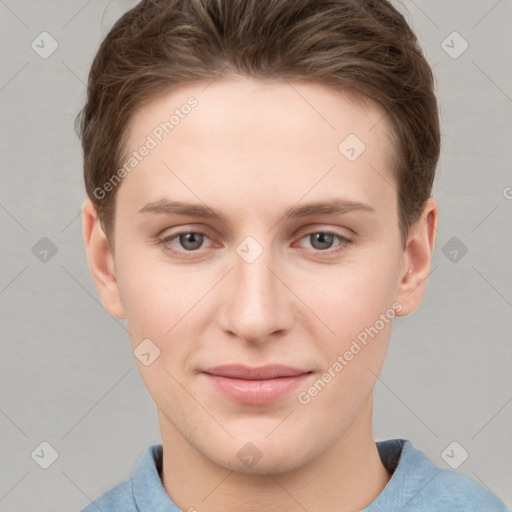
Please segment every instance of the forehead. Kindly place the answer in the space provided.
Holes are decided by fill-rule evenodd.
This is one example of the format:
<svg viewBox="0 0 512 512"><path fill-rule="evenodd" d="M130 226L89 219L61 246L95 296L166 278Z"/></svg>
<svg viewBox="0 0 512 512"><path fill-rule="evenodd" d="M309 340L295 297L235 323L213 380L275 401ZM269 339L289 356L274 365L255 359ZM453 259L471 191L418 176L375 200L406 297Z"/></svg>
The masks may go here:
<svg viewBox="0 0 512 512"><path fill-rule="evenodd" d="M290 83L239 78L185 86L156 97L135 113L129 127L126 149L126 159L145 146L150 147L129 169L119 193L136 208L160 197L179 195L182 200L203 199L246 208L274 200L294 204L304 196L325 195L337 191L357 199L375 202L393 201L394 192L391 162L393 153L388 124L380 107L368 100L315 83Z"/></svg>

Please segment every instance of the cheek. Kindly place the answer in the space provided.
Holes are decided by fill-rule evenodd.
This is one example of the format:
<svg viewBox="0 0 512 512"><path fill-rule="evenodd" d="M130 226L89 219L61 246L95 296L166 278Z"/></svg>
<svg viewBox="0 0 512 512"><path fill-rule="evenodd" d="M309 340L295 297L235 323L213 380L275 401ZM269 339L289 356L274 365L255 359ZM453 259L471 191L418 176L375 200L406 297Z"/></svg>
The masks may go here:
<svg viewBox="0 0 512 512"><path fill-rule="evenodd" d="M367 328L371 327L393 304L396 287L399 256L389 243L387 247L372 247L358 252L356 257L350 257L336 265L327 265L293 270L295 274L286 275L287 270L283 271L285 281L294 283L293 292L300 299L296 304L296 325L292 329L301 328L307 330L314 340L326 340L323 349L329 353L342 349ZM122 240L122 232L119 237L120 260L115 262L119 289L134 347L143 339L149 338L162 350L171 350L172 340L179 336L186 340L194 326L200 328L200 318L215 315L215 284L224 271L216 267L169 264L162 255L155 257L155 253L129 246L129 240ZM295 300L289 294L281 299L291 304Z"/></svg>
<svg viewBox="0 0 512 512"><path fill-rule="evenodd" d="M304 284L304 293L308 293L306 302L328 328L324 327L315 334L315 342L322 355L324 378L316 386L320 391L312 389L312 394L317 393L323 397L314 400L318 406L332 408L357 407L357 403L371 391L384 360L391 331L392 322L400 307L395 301L398 266L394 257L385 259L364 260L338 269L323 287L315 286Z"/></svg>
<svg viewBox="0 0 512 512"><path fill-rule="evenodd" d="M330 421L335 430L347 427L370 395L385 358L391 331L392 322L397 312L397 303L393 301L393 295L390 291L390 278L384 278L381 272L364 272L365 279L359 279L353 274L345 279L342 285L329 287L330 293L317 294L313 297L317 304L318 315L331 329L316 333L315 342L318 351L322 356L323 367L316 381L307 389L301 389L302 394L297 397L299 404L306 404L305 410L317 417L319 421Z"/></svg>
<svg viewBox="0 0 512 512"><path fill-rule="evenodd" d="M198 339L199 333L194 333L193 317L201 310L202 302L197 303L207 290L200 289L183 276L183 272L175 269L171 274L169 266L153 262L149 265L142 265L133 258L122 267L119 282L119 286L125 308L127 322L136 363L146 387L159 407L169 409L168 398L172 397L174 405L186 406L188 398L178 383L187 364L189 355L195 349L192 340ZM152 360L148 366L138 354L149 353Z"/></svg>
<svg viewBox="0 0 512 512"><path fill-rule="evenodd" d="M187 352L189 344L186 340L197 339L199 333L194 333L194 329L199 328L194 319L206 316L209 300L208 291L215 284L216 276L207 271L199 272L185 266L176 265L172 266L168 262L151 260L146 254L147 262L140 258L132 257L124 261L119 268L118 284L123 303L133 347L148 337L159 349L164 356L168 355L175 360L179 359L179 353Z"/></svg>
<svg viewBox="0 0 512 512"><path fill-rule="evenodd" d="M302 287L303 296L308 298L304 301L329 329L325 333L334 334L333 338L337 338L346 342L356 336L366 328L371 326L385 313L392 307L397 290L398 274L398 266L391 257L386 265L382 260L363 262L352 265L340 266L338 270L326 276L321 286L322 280L315 279L314 283L306 279Z"/></svg>
<svg viewBox="0 0 512 512"><path fill-rule="evenodd" d="M131 254L130 257L121 258L116 264L117 282L133 345L137 344L141 339L149 338L159 345L158 341L172 325L172 312L176 310L176 305L170 292L172 285L165 276L153 262L146 261L134 251L125 250L124 254ZM166 314L162 314L165 309Z"/></svg>

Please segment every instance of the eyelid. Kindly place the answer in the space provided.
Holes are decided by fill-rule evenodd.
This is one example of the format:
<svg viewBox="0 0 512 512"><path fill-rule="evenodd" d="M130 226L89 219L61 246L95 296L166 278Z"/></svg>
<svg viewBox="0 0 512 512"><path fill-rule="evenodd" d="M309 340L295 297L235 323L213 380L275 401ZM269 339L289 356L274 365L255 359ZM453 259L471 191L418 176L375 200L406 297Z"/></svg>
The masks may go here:
<svg viewBox="0 0 512 512"><path fill-rule="evenodd" d="M317 233L322 233L332 235L339 237L342 242L348 243L353 242L353 238L356 234L354 231L348 228L344 228L338 227L338 231L335 227L333 227L322 225L309 225L298 230L294 236L298 241L306 236L311 235ZM344 233L342 230L348 231L350 233ZM317 251L327 253L328 251Z"/></svg>
<svg viewBox="0 0 512 512"><path fill-rule="evenodd" d="M193 228L191 229L185 229L168 234L159 238L159 242L163 243L164 242L169 242L173 240L181 235L190 234L190 233L199 234L203 235L211 240L214 238L211 233L207 230L203 228ZM190 252L199 252L197 251L187 251Z"/></svg>
<svg viewBox="0 0 512 512"><path fill-rule="evenodd" d="M193 225L195 224L187 224L183 225L179 225L165 228L155 235L154 237L160 241L167 239L168 240L176 237L177 236L189 233L197 233L205 235L212 239L216 238L215 232L209 228L201 224Z"/></svg>

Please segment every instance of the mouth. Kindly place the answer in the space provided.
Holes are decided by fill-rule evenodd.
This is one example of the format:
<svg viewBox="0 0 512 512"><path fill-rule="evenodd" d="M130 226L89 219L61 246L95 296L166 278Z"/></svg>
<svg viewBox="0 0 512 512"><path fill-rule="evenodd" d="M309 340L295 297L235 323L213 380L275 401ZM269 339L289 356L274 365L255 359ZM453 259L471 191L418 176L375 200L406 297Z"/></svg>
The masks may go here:
<svg viewBox="0 0 512 512"><path fill-rule="evenodd" d="M215 390L235 401L249 405L263 405L272 403L285 396L304 382L314 372L288 366L278 365L272 365L261 367L249 367L241 365L225 365L206 369L201 372L208 380Z"/></svg>

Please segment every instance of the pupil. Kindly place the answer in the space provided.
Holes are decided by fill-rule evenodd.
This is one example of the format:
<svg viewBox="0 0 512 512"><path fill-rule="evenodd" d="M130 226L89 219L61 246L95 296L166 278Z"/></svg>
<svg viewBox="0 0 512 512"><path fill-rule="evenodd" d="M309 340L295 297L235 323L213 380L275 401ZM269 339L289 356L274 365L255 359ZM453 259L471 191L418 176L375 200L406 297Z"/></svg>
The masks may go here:
<svg viewBox="0 0 512 512"><path fill-rule="evenodd" d="M203 240L203 236L199 233L189 233L180 236L180 242L183 247L191 250L198 249L201 245ZM197 236L198 240L193 241Z"/></svg>
<svg viewBox="0 0 512 512"><path fill-rule="evenodd" d="M333 239L333 235L331 234L321 233L317 233L313 235L314 237L314 243L312 244L314 248L319 249L324 249L329 248L332 244ZM316 247L315 245L318 241L320 243L320 247Z"/></svg>

